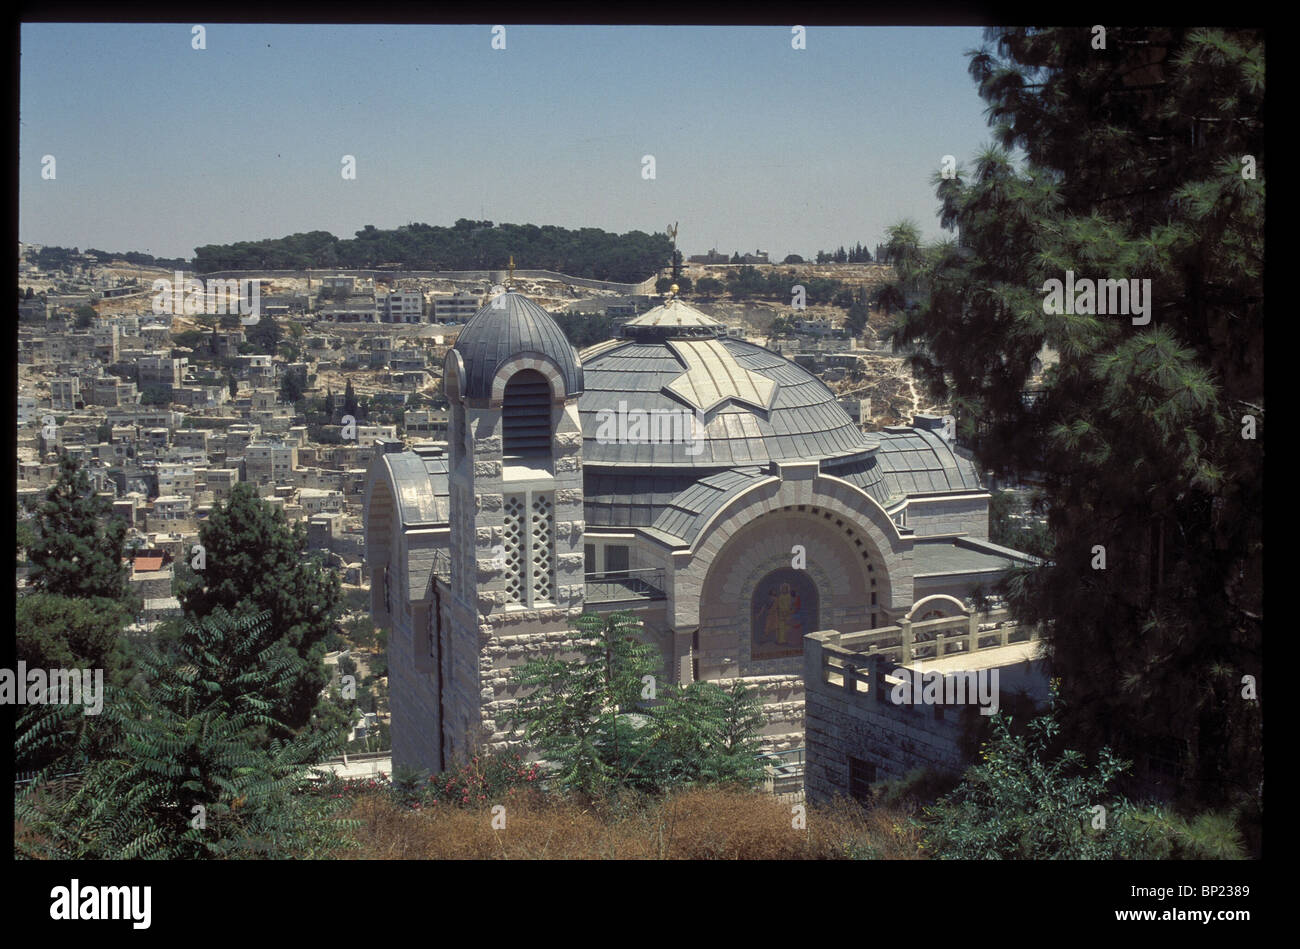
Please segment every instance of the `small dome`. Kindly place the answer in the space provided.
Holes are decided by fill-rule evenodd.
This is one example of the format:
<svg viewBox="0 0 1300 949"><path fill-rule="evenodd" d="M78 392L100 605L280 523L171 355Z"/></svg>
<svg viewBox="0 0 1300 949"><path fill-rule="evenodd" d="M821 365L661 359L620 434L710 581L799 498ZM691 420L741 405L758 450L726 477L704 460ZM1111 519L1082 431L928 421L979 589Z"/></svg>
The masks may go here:
<svg viewBox="0 0 1300 949"><path fill-rule="evenodd" d="M644 340L655 339L726 336L726 327L724 323L673 297L663 304L654 308L624 324L623 331L625 337Z"/></svg>
<svg viewBox="0 0 1300 949"><path fill-rule="evenodd" d="M548 357L556 363L565 381L566 395L571 396L583 392L583 370L578 355L560 328L545 310L517 292L507 292L495 298L477 312L461 331L453 348L461 355L465 370L464 396L468 398L487 398L491 396L493 380L499 367L513 357L523 354L540 354Z"/></svg>

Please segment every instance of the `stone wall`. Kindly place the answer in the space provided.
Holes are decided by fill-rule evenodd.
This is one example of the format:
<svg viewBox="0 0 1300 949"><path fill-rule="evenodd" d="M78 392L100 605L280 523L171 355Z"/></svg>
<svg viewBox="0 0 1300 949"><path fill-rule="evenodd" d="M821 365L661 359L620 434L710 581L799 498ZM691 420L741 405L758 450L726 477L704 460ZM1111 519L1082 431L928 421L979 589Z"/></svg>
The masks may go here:
<svg viewBox="0 0 1300 949"><path fill-rule="evenodd" d="M849 793L849 755L874 764L876 781L900 778L915 768L930 767L958 773L968 763L961 747L965 715L980 714L973 709L943 711L944 718L936 719L934 706L895 705L861 690L862 684L851 679L852 693L840 684L824 681L822 670L822 647L816 636L805 639L805 789L809 803L824 803Z"/></svg>
<svg viewBox="0 0 1300 949"><path fill-rule="evenodd" d="M439 764L438 739L441 725L435 676L418 668L415 659L418 649L427 650L427 639L424 634L427 606L415 611L400 609L393 617L388 646L392 752L394 767L404 766L436 771ZM420 625L419 634L412 628Z"/></svg>
<svg viewBox="0 0 1300 949"><path fill-rule="evenodd" d="M928 498L910 498L907 508L907 526L913 530L918 537L945 534L965 533L974 538L988 541L989 521L988 510L989 494L982 492L978 494Z"/></svg>

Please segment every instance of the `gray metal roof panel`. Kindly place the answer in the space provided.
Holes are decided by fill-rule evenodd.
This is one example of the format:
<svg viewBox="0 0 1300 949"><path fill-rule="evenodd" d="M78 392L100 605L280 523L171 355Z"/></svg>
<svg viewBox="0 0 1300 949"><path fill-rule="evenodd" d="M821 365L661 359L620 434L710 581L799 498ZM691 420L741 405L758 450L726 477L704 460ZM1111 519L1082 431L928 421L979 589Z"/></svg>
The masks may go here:
<svg viewBox="0 0 1300 949"><path fill-rule="evenodd" d="M413 452L388 453L382 457L390 472L397 495L396 501L401 522L405 526L416 525L445 524L449 522L449 492L446 463L445 459L428 458Z"/></svg>
<svg viewBox="0 0 1300 949"><path fill-rule="evenodd" d="M509 292L482 307L460 332L454 348L461 354L466 370L465 395L471 398L485 398L491 395L492 380L501 364L514 355L527 352L545 354L556 362L563 376L568 394L583 392L583 369L577 354L553 319L541 307L517 293Z"/></svg>

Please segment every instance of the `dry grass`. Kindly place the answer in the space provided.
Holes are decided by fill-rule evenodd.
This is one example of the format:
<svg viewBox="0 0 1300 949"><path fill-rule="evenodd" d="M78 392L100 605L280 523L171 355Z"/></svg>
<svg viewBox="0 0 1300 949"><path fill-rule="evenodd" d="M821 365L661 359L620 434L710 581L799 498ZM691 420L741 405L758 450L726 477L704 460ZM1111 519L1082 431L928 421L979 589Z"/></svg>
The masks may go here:
<svg viewBox="0 0 1300 949"><path fill-rule="evenodd" d="M361 848L345 855L354 859L843 859L857 857L908 859L920 857L919 832L910 824L906 808L863 809L848 800L826 807L807 807L805 829L795 829L791 806L759 792L701 789L684 791L662 800L621 807L552 799L530 791L512 791L505 800L505 829L493 829L491 809L432 808L422 811L403 810L383 795L360 796L347 816L362 822L356 833Z"/></svg>

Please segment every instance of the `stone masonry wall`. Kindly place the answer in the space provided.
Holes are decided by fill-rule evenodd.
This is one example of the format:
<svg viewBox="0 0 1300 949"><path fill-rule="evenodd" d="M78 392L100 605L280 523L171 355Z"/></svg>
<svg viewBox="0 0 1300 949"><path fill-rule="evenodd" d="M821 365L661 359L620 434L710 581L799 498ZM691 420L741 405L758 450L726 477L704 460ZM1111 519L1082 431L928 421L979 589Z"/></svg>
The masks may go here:
<svg viewBox="0 0 1300 949"><path fill-rule="evenodd" d="M805 789L809 803L824 803L849 793L849 755L875 764L877 781L900 778L914 768L929 767L956 772L968 764L960 746L963 733L962 713L948 708L942 720L936 719L932 706L896 706L861 691L849 692L844 687L821 680L822 647L815 639L805 640Z"/></svg>

